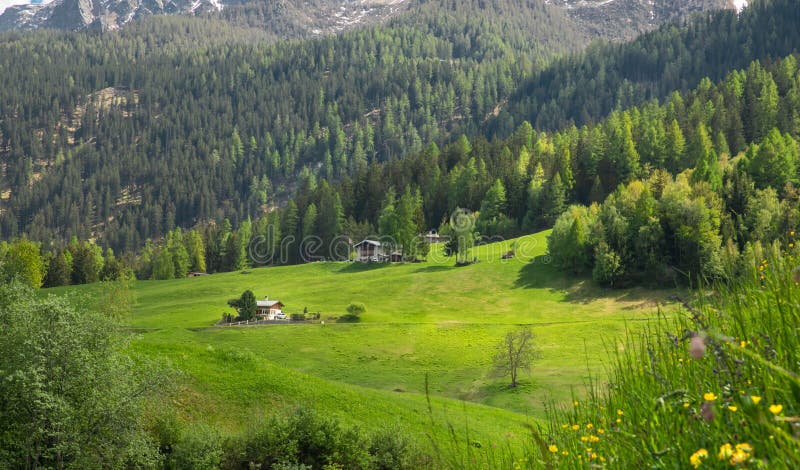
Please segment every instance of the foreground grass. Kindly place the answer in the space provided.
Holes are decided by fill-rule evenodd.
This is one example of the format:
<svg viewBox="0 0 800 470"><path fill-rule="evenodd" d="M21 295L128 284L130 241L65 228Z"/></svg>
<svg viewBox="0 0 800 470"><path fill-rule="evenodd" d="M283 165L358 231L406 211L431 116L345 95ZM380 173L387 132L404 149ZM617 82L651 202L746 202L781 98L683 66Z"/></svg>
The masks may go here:
<svg viewBox="0 0 800 470"><path fill-rule="evenodd" d="M606 463L613 467L687 468L694 467L800 468L800 381L798 355L800 351L800 253L791 239L786 253L777 246L763 255L757 254L741 279L727 285L717 285L682 310L680 315L651 324L640 334L631 335L628 352L616 355L610 375L610 387L597 387L592 398L553 410L538 458L565 466L578 467Z"/></svg>

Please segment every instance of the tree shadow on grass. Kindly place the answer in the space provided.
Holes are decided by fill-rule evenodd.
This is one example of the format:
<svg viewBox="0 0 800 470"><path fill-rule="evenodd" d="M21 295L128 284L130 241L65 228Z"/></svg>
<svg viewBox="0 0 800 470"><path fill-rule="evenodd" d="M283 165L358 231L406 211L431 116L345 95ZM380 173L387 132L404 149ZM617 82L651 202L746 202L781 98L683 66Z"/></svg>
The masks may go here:
<svg viewBox="0 0 800 470"><path fill-rule="evenodd" d="M457 268L456 266L431 265L433 266L428 266L419 268L413 271L415 273L427 273L444 272L453 270Z"/></svg>
<svg viewBox="0 0 800 470"><path fill-rule="evenodd" d="M632 310L644 307L655 307L659 302L666 301L675 293L675 289L667 287L660 289L647 289L639 287L619 289L607 288L598 285L587 275L572 275L562 272L551 264L548 257L544 255L537 258L522 267L515 282L515 288L534 289L544 289L565 294L565 301L573 303L587 304L600 299L612 299L617 301L634 302L635 304L623 308Z"/></svg>
<svg viewBox="0 0 800 470"><path fill-rule="evenodd" d="M532 397L534 392L541 387L529 378L527 377L519 380L517 387L511 387L508 379L489 379L467 392L460 394L458 398L467 401L505 408L510 399L514 405L514 411L521 412L529 412L531 405L529 401Z"/></svg>
<svg viewBox="0 0 800 470"><path fill-rule="evenodd" d="M384 263L376 262L368 263L354 262L345 264L347 265L342 268L332 272L339 274L358 273L372 271L382 269L391 266L391 263Z"/></svg>

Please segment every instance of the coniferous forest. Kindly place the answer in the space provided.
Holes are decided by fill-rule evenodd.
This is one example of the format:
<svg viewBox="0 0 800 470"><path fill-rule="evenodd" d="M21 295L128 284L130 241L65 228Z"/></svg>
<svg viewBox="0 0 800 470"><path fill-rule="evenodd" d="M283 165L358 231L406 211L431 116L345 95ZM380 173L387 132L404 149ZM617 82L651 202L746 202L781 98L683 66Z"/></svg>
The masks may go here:
<svg viewBox="0 0 800 470"><path fill-rule="evenodd" d="M0 48L0 62L7 85L0 90L0 148L4 167L0 224L4 239L37 244L42 257L41 280L46 285L89 282L128 273L143 278L181 277L188 271L229 271L260 263L291 263L331 257L329 243L341 236L354 240L378 234L400 239L408 255L418 256L409 235L441 227L458 207L475 211L477 234L509 237L556 225L551 243L555 261L576 272L591 272L607 284L674 279L681 271L721 277L737 255L756 242L766 243L797 225L797 138L800 131L797 50L799 42L797 10L789 0L755 2L740 15L724 10L668 24L629 43L596 43L578 53L584 39L567 17L535 3L527 16L512 15L516 2L420 4L414 14L338 36L295 42L269 42L253 30L212 19L151 18L118 32L6 34ZM247 250L256 237L276 246L288 235L298 240L279 255L254 260ZM704 223L684 234L687 210ZM322 240L316 249L300 245L308 235ZM660 200L672 186L681 201ZM644 248L650 254L647 261L633 255ZM750 206L763 208L758 217L745 209ZM597 203L596 208L567 208Z"/></svg>

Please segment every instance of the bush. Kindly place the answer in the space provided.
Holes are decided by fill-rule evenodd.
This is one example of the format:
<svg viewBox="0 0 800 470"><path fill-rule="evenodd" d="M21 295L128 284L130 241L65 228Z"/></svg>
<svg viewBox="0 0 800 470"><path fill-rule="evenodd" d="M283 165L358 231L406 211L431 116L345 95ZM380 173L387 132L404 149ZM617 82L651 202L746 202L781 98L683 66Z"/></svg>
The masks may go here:
<svg viewBox="0 0 800 470"><path fill-rule="evenodd" d="M346 309L348 313L338 318L337 322L346 323L353 323L360 322L360 315L366 312L366 308L364 304L359 302L353 302L348 305Z"/></svg>
<svg viewBox="0 0 800 470"><path fill-rule="evenodd" d="M0 468L38 467L45 468L140 468L158 460L157 447L139 421L146 398L158 396L166 379L163 372L147 362L128 355L128 337L109 316L98 313L67 296L40 296L32 289L16 283L0 284L0 411Z"/></svg>
<svg viewBox="0 0 800 470"><path fill-rule="evenodd" d="M305 321L306 319L306 315L302 313L295 313L290 315L290 319L293 321Z"/></svg>
<svg viewBox="0 0 800 470"><path fill-rule="evenodd" d="M364 304L360 302L352 302L347 306L346 310L349 314L358 316L366 312L366 308Z"/></svg>
<svg viewBox="0 0 800 470"><path fill-rule="evenodd" d="M218 433L212 428L206 425L196 423L185 429L179 441L173 445L173 451L167 462L167 468L182 469L189 468L201 470L207 469L209 470L219 468L222 461L223 453L222 441Z"/></svg>
<svg viewBox="0 0 800 470"><path fill-rule="evenodd" d="M419 452L395 429L387 430L373 436L366 435L357 428L344 428L337 419L323 416L313 411L302 408L287 416L279 416L257 423L240 436L229 442L224 468L265 468L291 470L310 469L401 469L421 468L417 463L422 461Z"/></svg>

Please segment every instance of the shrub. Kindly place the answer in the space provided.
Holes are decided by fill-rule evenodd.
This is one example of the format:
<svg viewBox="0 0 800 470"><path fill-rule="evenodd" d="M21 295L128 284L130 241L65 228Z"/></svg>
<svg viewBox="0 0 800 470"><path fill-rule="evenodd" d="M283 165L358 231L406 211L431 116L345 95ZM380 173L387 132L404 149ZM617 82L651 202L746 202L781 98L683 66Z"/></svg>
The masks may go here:
<svg viewBox="0 0 800 470"><path fill-rule="evenodd" d="M223 448L220 436L214 429L206 425L196 423L185 429L179 441L174 444L172 453L167 462L167 468L182 469L189 468L201 470L207 469L209 470L219 468L223 455Z"/></svg>
<svg viewBox="0 0 800 470"><path fill-rule="evenodd" d="M405 469L420 468L419 462L423 461L421 455L397 429L387 430L372 436L367 435L357 428L344 428L337 419L323 416L311 410L301 408L287 416L278 416L256 423L242 435L229 441L224 468L267 468L288 470L315 469Z"/></svg>
<svg viewBox="0 0 800 470"><path fill-rule="evenodd" d="M359 302L352 302L347 306L346 310L349 314L354 315L360 315L366 312L366 307L363 303Z"/></svg>
<svg viewBox="0 0 800 470"><path fill-rule="evenodd" d="M364 304L360 302L351 302L346 309L348 313L338 318L337 322L346 323L353 323L360 322L360 315L366 312L366 308Z"/></svg>
<svg viewBox="0 0 800 470"><path fill-rule="evenodd" d="M157 447L139 421L146 397L158 395L165 379L164 374L152 365L128 355L128 337L109 316L98 313L67 296L39 296L30 288L16 283L0 284L0 411L0 468L38 467L45 468L141 468L158 461Z"/></svg>
<svg viewBox="0 0 800 470"><path fill-rule="evenodd" d="M305 321L306 319L306 315L302 313L295 313L290 315L290 319L293 321Z"/></svg>

